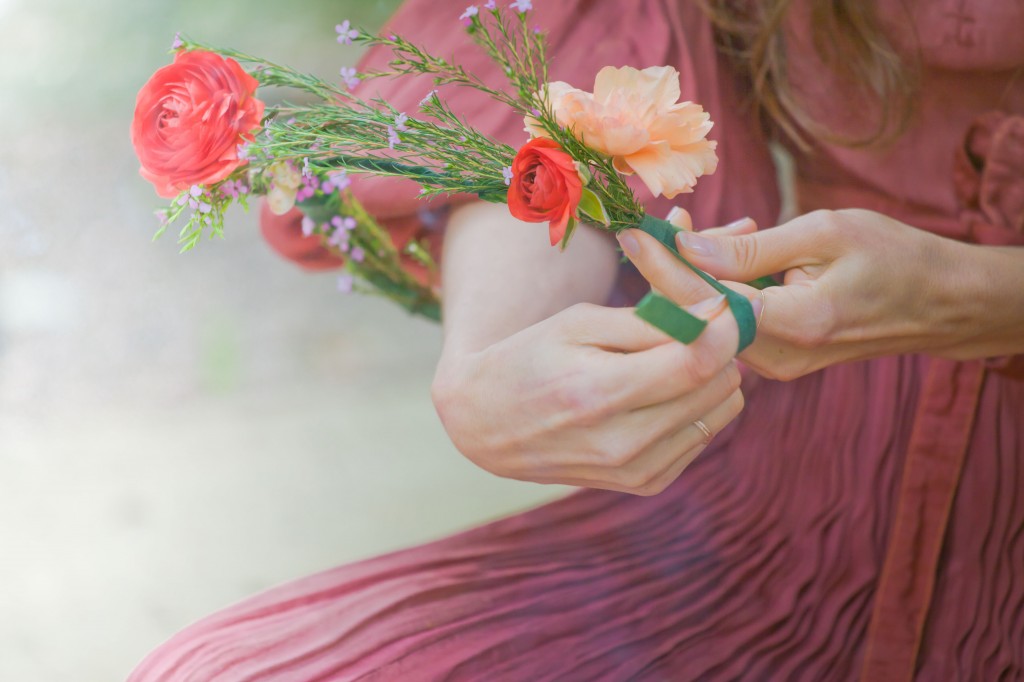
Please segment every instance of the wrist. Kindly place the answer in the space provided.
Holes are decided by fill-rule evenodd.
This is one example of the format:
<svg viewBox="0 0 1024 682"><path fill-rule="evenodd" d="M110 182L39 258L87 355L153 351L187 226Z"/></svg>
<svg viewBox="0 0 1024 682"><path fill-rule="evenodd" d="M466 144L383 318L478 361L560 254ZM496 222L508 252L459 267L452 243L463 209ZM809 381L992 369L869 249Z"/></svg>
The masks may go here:
<svg viewBox="0 0 1024 682"><path fill-rule="evenodd" d="M1021 340L1024 328L1024 249L981 246L946 240L939 268L933 275L939 292L932 306L935 333L932 348L935 354L956 359L969 359L1024 352Z"/></svg>

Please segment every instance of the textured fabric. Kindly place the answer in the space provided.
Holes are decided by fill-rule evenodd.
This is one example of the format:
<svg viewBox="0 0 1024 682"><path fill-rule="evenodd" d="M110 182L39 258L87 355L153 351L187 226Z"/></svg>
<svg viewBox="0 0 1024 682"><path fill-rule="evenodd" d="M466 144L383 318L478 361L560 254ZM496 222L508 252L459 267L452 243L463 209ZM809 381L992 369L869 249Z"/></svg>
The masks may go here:
<svg viewBox="0 0 1024 682"><path fill-rule="evenodd" d="M130 682L303 682L317 680L871 680L1024 680L1024 381L1007 370L1013 360L962 362L903 356L835 366L786 384L748 376L746 410L667 491L651 499L593 490L446 539L300 579L240 603L191 626L150 655L133 674ZM896 0L880 3L893 32L913 21L923 66L920 107L907 134L885 150L855 150L824 145L796 158L800 209L864 207L948 237L985 244L1020 244L1020 119L1024 112L1023 4L1010 0L969 3L941 0L918 2L909 18ZM773 170L757 127L740 106L733 78L715 51L709 25L691 3L665 0L537 2L556 45L554 76L585 88L596 69L605 64L673 64L682 71L685 96L704 103L714 118L722 156L720 170L684 201L701 227L749 214L769 225L777 208ZM806 42L805 14L794 13L789 44L794 81L836 127L862 123ZM414 0L393 20L394 30L455 49L460 7L434 0ZM385 219L419 220L413 192L394 182L366 183L357 191ZM516 141L520 124L472 94L458 94L459 109L505 140ZM384 95L402 103L418 101L424 92L389 88ZM625 271L621 290L630 294L637 281ZM471 68L480 68L479 57L458 49Z"/></svg>

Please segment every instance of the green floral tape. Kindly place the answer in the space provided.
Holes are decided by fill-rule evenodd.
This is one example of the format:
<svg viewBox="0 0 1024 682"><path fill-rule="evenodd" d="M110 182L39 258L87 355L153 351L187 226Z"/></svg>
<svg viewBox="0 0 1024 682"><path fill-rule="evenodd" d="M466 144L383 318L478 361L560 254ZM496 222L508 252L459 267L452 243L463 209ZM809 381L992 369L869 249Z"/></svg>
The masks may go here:
<svg viewBox="0 0 1024 682"><path fill-rule="evenodd" d="M739 340L737 353L741 352L754 341L756 334L756 320L750 303L746 297L730 289L692 264L678 253L674 237L681 229L664 220L645 215L638 228L657 239L677 258L717 291L725 295L739 330ZM664 297L651 292L637 305L636 314L649 323L684 344L692 343L707 325L706 321L697 318Z"/></svg>

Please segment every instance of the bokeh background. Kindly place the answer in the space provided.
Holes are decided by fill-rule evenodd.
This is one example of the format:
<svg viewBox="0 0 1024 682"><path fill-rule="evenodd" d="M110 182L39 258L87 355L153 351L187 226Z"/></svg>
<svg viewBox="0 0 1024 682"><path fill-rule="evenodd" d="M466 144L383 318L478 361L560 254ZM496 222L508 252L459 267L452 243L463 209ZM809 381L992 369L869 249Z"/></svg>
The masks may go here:
<svg viewBox="0 0 1024 682"><path fill-rule="evenodd" d="M176 30L211 43L232 46L327 75L355 62L358 53L335 42L334 25L344 18L375 28L394 10L397 0L216 0L0 0L0 627L0 680L15 682L84 682L121 680L144 654L185 624L254 592L320 569L429 539L557 497L566 491L496 479L470 465L450 445L429 402L429 387L441 331L380 301L340 296L331 275L310 276L274 256L260 239L253 214L236 213L225 240L202 243L194 252L179 256L172 236L154 243L156 195L139 176L127 134L136 91L169 58L167 50ZM462 11L462 0L438 0L439 11Z"/></svg>

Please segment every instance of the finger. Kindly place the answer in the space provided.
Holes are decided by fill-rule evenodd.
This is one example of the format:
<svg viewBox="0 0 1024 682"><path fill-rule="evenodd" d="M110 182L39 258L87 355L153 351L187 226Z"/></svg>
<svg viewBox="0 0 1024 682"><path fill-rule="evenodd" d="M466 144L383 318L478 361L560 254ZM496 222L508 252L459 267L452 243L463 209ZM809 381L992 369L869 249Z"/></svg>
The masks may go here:
<svg viewBox="0 0 1024 682"><path fill-rule="evenodd" d="M701 235L718 236L736 236L754 233L758 230L757 222L750 218L744 218L720 227L707 228L701 231Z"/></svg>
<svg viewBox="0 0 1024 682"><path fill-rule="evenodd" d="M560 449L557 462L544 461L543 470L537 469L537 462L526 465L536 473L550 477L579 475L580 468L598 466L614 468L626 465L659 442L712 411L739 388L740 376L735 362L731 362L727 367L696 391L669 401L613 414L590 423L578 423L571 438L573 446Z"/></svg>
<svg viewBox="0 0 1024 682"><path fill-rule="evenodd" d="M608 351L619 353L627 353L638 352L674 342L672 338L648 324L636 316L633 308L615 308L586 304L577 304L559 313L554 317L562 327L562 332L569 341L584 346L592 346Z"/></svg>
<svg viewBox="0 0 1024 682"><path fill-rule="evenodd" d="M672 437L668 439L651 454L651 465L656 467L660 457L664 457L668 462L665 467L645 484L633 490L634 493L648 496L658 494L670 486L696 459L710 444L695 423L689 423ZM744 402L742 393L737 390L725 401L699 420L712 432L712 438L723 430L742 410Z"/></svg>
<svg viewBox="0 0 1024 682"><path fill-rule="evenodd" d="M733 360L738 341L738 327L723 296L719 295L687 309L693 314L709 323L697 340L690 344L668 343L641 351L622 355L612 355L607 358L608 371L603 372L598 388L614 396L614 403L619 406L654 404L675 398L696 390L708 382Z"/></svg>
<svg viewBox="0 0 1024 682"><path fill-rule="evenodd" d="M672 207L665 219L674 226L687 231L693 231L692 218L688 211L680 207Z"/></svg>
<svg viewBox="0 0 1024 682"><path fill-rule="evenodd" d="M680 475L706 447L704 433L695 425L694 420L688 420L668 436L657 442L641 454L624 464L603 462L576 468L564 478L549 478L547 482L562 482L573 485L615 490L637 494L652 495L660 492ZM743 409L743 395L738 389L700 418L713 435L721 432Z"/></svg>
<svg viewBox="0 0 1024 682"><path fill-rule="evenodd" d="M707 298L715 291L705 282L686 266L668 249L655 238L638 229L620 231L618 238L623 250L651 286L679 305L685 306Z"/></svg>
<svg viewBox="0 0 1024 682"><path fill-rule="evenodd" d="M643 406L616 416L614 426L610 421L607 430L609 435L603 437L612 450L620 454L631 452L636 454L663 439L683 426L708 413L740 387L741 376L736 362L732 361L728 365L705 384L692 392L660 402Z"/></svg>
<svg viewBox="0 0 1024 682"><path fill-rule="evenodd" d="M718 278L736 281L747 281L792 268L822 263L834 257L836 246L830 239L826 231L812 221L798 219L783 225L763 231L735 236L724 236L705 233L677 233L676 240L680 253L698 267Z"/></svg>

